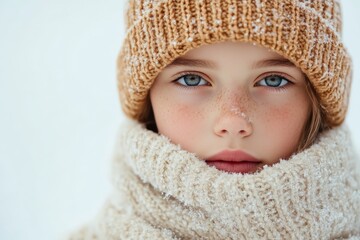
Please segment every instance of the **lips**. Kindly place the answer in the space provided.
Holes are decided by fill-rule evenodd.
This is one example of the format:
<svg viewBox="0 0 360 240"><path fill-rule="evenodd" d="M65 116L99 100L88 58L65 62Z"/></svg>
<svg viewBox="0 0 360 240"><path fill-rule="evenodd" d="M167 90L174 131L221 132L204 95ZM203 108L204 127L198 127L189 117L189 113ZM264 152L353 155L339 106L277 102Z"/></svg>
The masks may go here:
<svg viewBox="0 0 360 240"><path fill-rule="evenodd" d="M208 165L213 166L219 170L231 173L249 173L254 172L260 168L261 161L250 155L246 153L239 150L234 151L226 150L216 154L205 160Z"/></svg>

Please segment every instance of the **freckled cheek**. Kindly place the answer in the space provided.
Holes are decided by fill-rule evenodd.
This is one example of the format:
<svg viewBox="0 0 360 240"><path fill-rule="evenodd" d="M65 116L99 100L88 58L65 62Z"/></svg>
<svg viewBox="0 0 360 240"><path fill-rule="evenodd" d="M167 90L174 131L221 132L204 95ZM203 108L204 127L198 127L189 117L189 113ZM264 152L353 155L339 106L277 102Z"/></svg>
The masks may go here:
<svg viewBox="0 0 360 240"><path fill-rule="evenodd" d="M283 95L279 94L273 97L269 97L261 100L257 103L260 114L257 118L260 119L264 119L263 125L271 131L272 130L279 132L284 132L291 131L289 135L293 133L297 133L301 132L303 126L307 119L308 115L308 111L309 105L306 93L289 92L289 93Z"/></svg>
<svg viewBox="0 0 360 240"><path fill-rule="evenodd" d="M160 133L170 138L174 143L179 144L185 149L191 151L194 140L201 138L201 133L204 132L204 116L207 116L206 111L202 102L196 101L194 96L187 97L185 96L174 95L170 96L157 97L152 100L156 122L159 132Z"/></svg>
<svg viewBox="0 0 360 240"><path fill-rule="evenodd" d="M290 156L296 149L298 145L303 126L307 119L307 108L298 108L292 104L285 104L280 107L268 107L267 110L262 111L260 118L265 119L262 123L257 125L264 134L264 144L262 144L265 148L269 148L269 152L274 153L273 159L277 159L280 157L286 158Z"/></svg>

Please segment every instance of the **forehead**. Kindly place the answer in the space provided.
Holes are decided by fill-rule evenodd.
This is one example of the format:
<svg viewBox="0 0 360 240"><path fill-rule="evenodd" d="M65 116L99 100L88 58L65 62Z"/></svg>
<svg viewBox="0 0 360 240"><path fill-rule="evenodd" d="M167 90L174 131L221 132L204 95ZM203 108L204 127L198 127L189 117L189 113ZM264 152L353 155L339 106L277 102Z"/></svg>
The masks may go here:
<svg viewBox="0 0 360 240"><path fill-rule="evenodd" d="M220 56L237 56L241 57L245 56L248 58L254 58L258 57L262 58L266 57L267 58L281 58L281 56L275 52L270 49L266 48L262 46L251 44L253 43L237 42L227 41L213 44L203 45L197 48L191 50L186 53L183 57L190 57L201 56L211 58L220 58Z"/></svg>
<svg viewBox="0 0 360 240"><path fill-rule="evenodd" d="M236 67L240 65L250 68L258 68L270 66L274 66L295 67L295 66L292 62L271 50L263 47L254 45L249 43L232 42L228 42L206 45L191 50L184 55L177 58L165 68L169 68L175 66L188 66L210 68L216 69L225 66L232 66Z"/></svg>

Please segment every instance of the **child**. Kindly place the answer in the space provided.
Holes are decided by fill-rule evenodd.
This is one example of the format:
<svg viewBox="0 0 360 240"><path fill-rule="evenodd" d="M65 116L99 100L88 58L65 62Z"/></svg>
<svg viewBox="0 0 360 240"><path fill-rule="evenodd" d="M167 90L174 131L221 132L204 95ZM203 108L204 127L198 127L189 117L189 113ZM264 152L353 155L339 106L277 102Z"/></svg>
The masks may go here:
<svg viewBox="0 0 360 240"><path fill-rule="evenodd" d="M127 13L127 34L118 59L119 72L118 81L122 106L125 114L131 118L121 129L114 159L113 172L114 193L95 222L73 235L72 239L360 239L360 179L355 169L356 160L347 128L343 124L347 109L351 80L351 60L341 41L341 20L339 2L332 0L273 0L236 0L219 1L201 0L157 1L135 0L130 2Z"/></svg>

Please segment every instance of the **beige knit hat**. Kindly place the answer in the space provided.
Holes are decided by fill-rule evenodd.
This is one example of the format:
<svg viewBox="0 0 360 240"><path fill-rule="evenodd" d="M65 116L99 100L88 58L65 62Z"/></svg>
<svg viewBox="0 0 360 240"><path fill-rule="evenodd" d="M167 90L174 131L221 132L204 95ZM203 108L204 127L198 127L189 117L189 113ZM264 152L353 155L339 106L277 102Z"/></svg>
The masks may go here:
<svg viewBox="0 0 360 240"><path fill-rule="evenodd" d="M126 14L127 32L118 59L118 85L122 107L126 115L138 120L143 111L149 90L159 72L176 58L201 45L219 42L227 40L255 43L271 49L290 60L306 74L320 98L321 104L325 111L327 124L334 126L341 124L344 120L348 105L351 81L351 59L341 41L341 13L339 1L333 0L164 0L130 0Z"/></svg>

